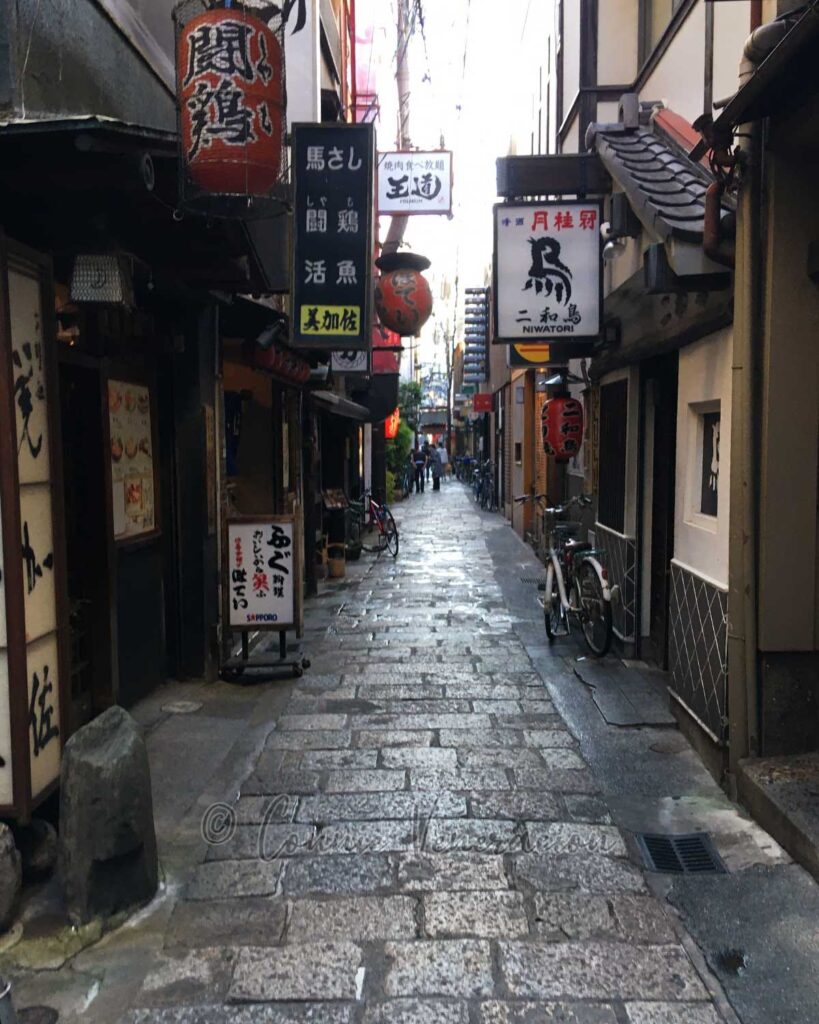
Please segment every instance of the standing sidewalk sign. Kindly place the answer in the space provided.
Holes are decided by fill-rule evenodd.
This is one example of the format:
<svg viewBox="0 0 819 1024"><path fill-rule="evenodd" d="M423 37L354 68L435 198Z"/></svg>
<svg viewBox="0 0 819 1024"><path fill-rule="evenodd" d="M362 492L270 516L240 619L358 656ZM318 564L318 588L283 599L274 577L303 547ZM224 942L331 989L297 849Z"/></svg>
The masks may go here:
<svg viewBox="0 0 819 1024"><path fill-rule="evenodd" d="M225 534L225 566L224 570L225 620L231 631L240 632L242 637L242 654L240 658L230 658L223 664L223 674L250 668L265 668L291 665L299 675L307 663L300 653L288 659L286 633L293 630L299 638L303 631L303 582L302 578L303 548L298 507L292 515L237 517L227 520ZM280 632L279 656L249 654L248 634L261 631Z"/></svg>
<svg viewBox="0 0 819 1024"><path fill-rule="evenodd" d="M381 153L378 157L378 214L400 214L409 215L432 214L450 214L452 209L452 152L440 151L404 151Z"/></svg>
<svg viewBox="0 0 819 1024"><path fill-rule="evenodd" d="M495 343L559 341L568 349L575 342L588 342L600 335L602 306L602 269L600 227L602 205L597 201L551 201L519 204L499 204L494 207L494 303Z"/></svg>
<svg viewBox="0 0 819 1024"><path fill-rule="evenodd" d="M229 605L227 619L232 630L279 630L296 629L300 634L302 629L300 539L297 516L272 516L228 520L227 552L228 566L227 596Z"/></svg>
<svg viewBox="0 0 819 1024"><path fill-rule="evenodd" d="M296 124L293 128L293 158L295 179L293 261L293 346L297 348L348 350L369 350L371 333L373 234L372 199L373 191L374 133L372 124L336 125Z"/></svg>

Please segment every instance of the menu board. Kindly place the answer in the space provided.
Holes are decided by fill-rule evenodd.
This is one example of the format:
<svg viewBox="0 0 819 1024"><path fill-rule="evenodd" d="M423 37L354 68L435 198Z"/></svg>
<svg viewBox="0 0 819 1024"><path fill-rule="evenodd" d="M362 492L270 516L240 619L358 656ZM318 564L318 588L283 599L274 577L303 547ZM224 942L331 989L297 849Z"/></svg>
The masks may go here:
<svg viewBox="0 0 819 1024"><path fill-rule="evenodd" d="M156 529L154 495L153 438L151 426L151 406L149 389L142 385L110 379L108 383L112 492L114 535L117 540L128 539L152 532Z"/></svg>
<svg viewBox="0 0 819 1024"><path fill-rule="evenodd" d="M299 559L294 557L295 545L295 523L287 517L277 517L276 521L228 523L229 623L235 629L284 628L296 624L296 588L302 586L293 579L300 572Z"/></svg>

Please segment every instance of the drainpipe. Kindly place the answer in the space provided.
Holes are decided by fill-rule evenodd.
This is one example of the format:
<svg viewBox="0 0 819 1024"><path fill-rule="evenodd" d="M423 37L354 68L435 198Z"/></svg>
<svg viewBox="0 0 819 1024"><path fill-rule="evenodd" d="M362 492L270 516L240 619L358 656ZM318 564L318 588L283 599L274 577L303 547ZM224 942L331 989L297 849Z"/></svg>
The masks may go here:
<svg viewBox="0 0 819 1024"><path fill-rule="evenodd" d="M756 592L757 584L757 478L759 462L755 414L755 364L761 344L762 312L762 266L761 211L763 199L761 125L755 122L738 129L746 141L742 184L738 199L732 376L729 561L728 650L729 710L729 769L731 790L735 791L737 767L739 760L759 754L759 713Z"/></svg>

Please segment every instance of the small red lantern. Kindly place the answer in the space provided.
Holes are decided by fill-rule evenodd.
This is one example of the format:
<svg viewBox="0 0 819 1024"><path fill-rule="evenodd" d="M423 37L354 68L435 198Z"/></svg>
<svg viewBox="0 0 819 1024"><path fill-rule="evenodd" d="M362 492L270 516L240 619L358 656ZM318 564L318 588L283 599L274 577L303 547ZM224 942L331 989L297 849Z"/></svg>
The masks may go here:
<svg viewBox="0 0 819 1024"><path fill-rule="evenodd" d="M375 305L379 319L384 326L402 336L416 335L432 313L432 297L429 285L421 272L430 266L430 261L423 256L409 253L390 253L375 260L376 265L382 272L375 285Z"/></svg>
<svg viewBox="0 0 819 1024"><path fill-rule="evenodd" d="M283 140L284 100L282 47L272 29L244 9L214 8L184 21L185 9L190 10L189 0L184 0L174 12L177 23L177 94L182 158L191 183L206 193L266 196L279 180Z"/></svg>
<svg viewBox="0 0 819 1024"><path fill-rule="evenodd" d="M579 453L583 439L584 416L582 403L566 394L560 394L545 402L541 416L542 436L544 451L560 462L567 461Z"/></svg>
<svg viewBox="0 0 819 1024"><path fill-rule="evenodd" d="M385 439L394 439L397 435L400 423L400 411L397 407L392 414L385 419Z"/></svg>

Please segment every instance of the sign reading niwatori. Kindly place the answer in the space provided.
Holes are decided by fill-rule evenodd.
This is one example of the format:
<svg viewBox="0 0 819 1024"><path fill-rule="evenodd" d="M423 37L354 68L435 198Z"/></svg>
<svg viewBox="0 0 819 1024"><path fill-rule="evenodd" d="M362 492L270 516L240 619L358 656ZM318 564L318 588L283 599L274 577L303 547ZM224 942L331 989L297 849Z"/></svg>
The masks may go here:
<svg viewBox="0 0 819 1024"><path fill-rule="evenodd" d="M598 337L601 325L602 291L602 268L600 238L601 207L598 202L555 201L512 205L502 204L494 206L494 289L496 343L548 341L573 342Z"/></svg>

